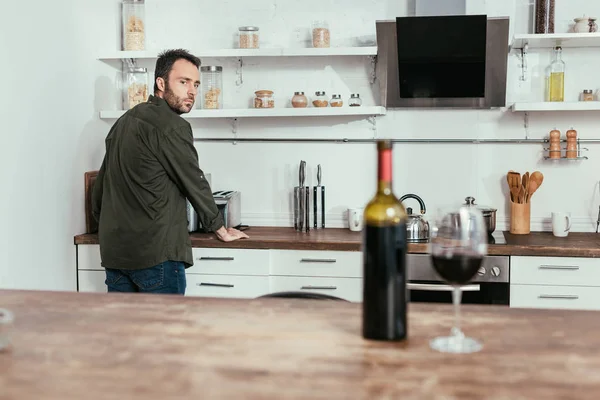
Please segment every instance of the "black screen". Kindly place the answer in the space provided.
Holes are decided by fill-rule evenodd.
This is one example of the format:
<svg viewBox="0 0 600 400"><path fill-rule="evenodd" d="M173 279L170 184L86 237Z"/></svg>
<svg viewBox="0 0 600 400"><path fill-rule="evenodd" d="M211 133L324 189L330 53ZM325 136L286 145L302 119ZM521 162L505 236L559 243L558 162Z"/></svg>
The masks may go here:
<svg viewBox="0 0 600 400"><path fill-rule="evenodd" d="M455 16L398 17L396 21L398 54L398 67L400 91L400 98L448 98L485 97L485 74L487 19L485 15Z"/></svg>

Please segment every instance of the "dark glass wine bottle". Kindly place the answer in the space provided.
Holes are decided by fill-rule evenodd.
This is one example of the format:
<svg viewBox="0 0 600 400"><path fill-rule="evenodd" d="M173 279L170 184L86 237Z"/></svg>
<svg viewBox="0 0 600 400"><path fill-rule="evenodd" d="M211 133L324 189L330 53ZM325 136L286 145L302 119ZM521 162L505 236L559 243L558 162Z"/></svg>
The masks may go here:
<svg viewBox="0 0 600 400"><path fill-rule="evenodd" d="M378 156L378 185L377 192L364 211L363 250L363 337L367 339L380 340L404 340L407 335L407 317L406 260L407 245L406 238L406 225L407 217L405 209L392 190L392 142L387 140L377 142Z"/></svg>

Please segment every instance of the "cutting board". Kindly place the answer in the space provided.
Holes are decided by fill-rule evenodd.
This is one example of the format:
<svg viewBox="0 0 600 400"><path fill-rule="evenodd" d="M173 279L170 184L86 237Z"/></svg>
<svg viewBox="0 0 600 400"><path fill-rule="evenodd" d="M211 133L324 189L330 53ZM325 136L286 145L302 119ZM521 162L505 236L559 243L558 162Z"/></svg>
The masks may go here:
<svg viewBox="0 0 600 400"><path fill-rule="evenodd" d="M92 192L93 186L95 182L99 171L89 171L84 173L85 189L85 211L86 233L96 233L98 230L98 225L92 214Z"/></svg>

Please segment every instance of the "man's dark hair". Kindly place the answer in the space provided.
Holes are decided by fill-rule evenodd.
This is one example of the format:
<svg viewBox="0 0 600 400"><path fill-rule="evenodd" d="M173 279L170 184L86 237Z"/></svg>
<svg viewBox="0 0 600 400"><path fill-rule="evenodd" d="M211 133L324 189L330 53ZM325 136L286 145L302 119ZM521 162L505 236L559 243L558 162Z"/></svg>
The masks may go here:
<svg viewBox="0 0 600 400"><path fill-rule="evenodd" d="M184 59L192 63L198 68L200 67L201 63L200 59L183 49L173 49L171 50L167 50L160 53L156 62L154 84L154 91L155 95L159 89L156 83L156 79L159 77L163 78L167 83L168 77L175 62L180 59Z"/></svg>

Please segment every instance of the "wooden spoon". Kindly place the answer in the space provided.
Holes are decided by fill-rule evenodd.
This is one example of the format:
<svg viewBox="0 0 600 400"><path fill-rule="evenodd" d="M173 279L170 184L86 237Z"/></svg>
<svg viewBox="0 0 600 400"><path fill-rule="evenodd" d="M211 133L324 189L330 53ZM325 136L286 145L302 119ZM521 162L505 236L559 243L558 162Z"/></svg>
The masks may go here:
<svg viewBox="0 0 600 400"><path fill-rule="evenodd" d="M538 171L535 171L535 172L531 174L529 186L529 195L530 199L533 194L534 194L536 190L538 190L542 183L544 178L542 173Z"/></svg>

